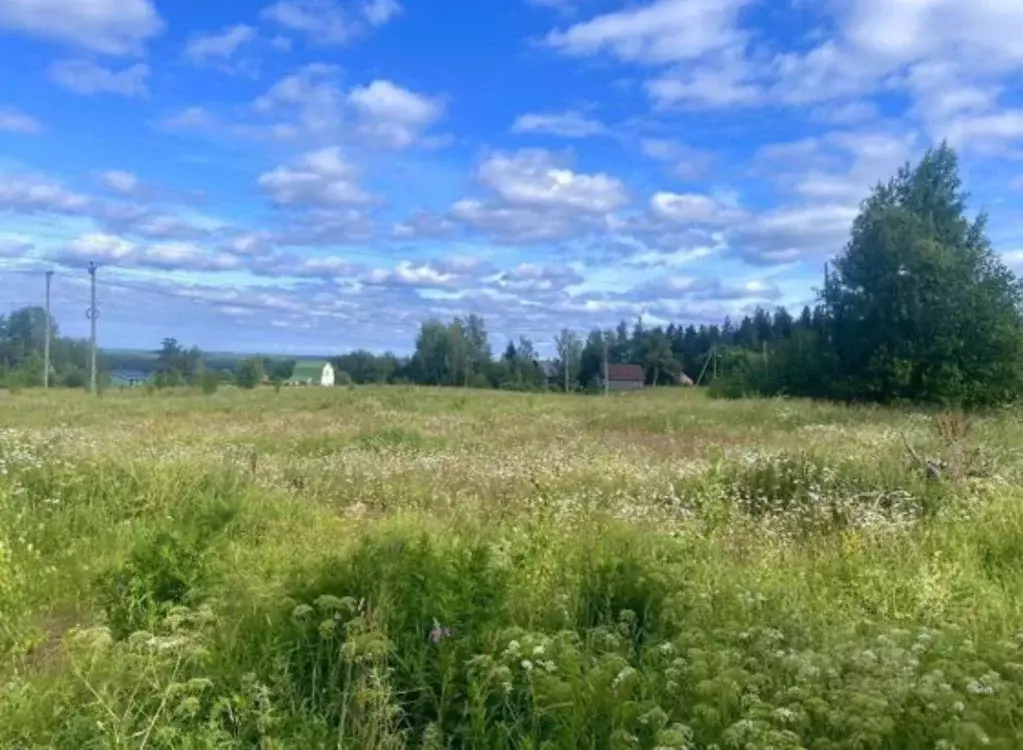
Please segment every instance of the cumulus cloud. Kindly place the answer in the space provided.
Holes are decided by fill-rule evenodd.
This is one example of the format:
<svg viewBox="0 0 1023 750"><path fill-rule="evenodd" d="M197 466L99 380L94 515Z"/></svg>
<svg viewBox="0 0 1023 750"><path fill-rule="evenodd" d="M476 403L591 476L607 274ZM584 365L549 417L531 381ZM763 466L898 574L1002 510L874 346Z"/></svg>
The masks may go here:
<svg viewBox="0 0 1023 750"><path fill-rule="evenodd" d="M358 171L344 156L340 148L335 146L306 153L292 165L279 167L258 177L258 185L279 205L306 205L332 207L368 203L371 198L357 183Z"/></svg>
<svg viewBox="0 0 1023 750"><path fill-rule="evenodd" d="M66 188L60 183L37 175L3 174L0 178L0 208L26 213L45 212L68 213L74 214L84 212L91 204L89 198Z"/></svg>
<svg viewBox="0 0 1023 750"><path fill-rule="evenodd" d="M225 28L221 33L201 33L193 35L187 42L184 52L185 57L193 63L199 65L208 64L212 62L223 63L230 59L243 46L254 40L258 36L255 27L240 24Z"/></svg>
<svg viewBox="0 0 1023 750"><path fill-rule="evenodd" d="M716 277L700 276L668 276L639 286L626 294L642 299L682 298L689 300L768 301L779 299L782 295L778 287L772 282L761 279L752 279L738 282L726 281Z"/></svg>
<svg viewBox="0 0 1023 750"><path fill-rule="evenodd" d="M115 192L125 195L129 195L138 192L141 187L141 183L138 177L130 172L119 170L112 170L102 173L100 177L101 182L109 189Z"/></svg>
<svg viewBox="0 0 1023 750"><path fill-rule="evenodd" d="M737 14L748 0L658 0L650 4L605 14L561 30L552 31L546 38L547 44L566 55L580 56L606 52L624 61L648 64L668 63L696 59L708 53L734 44L739 36L736 27Z"/></svg>
<svg viewBox="0 0 1023 750"><path fill-rule="evenodd" d="M652 70L643 86L656 108L722 109L742 107L800 107L829 103L812 114L817 121L845 124L876 118L877 110L868 98L882 91L903 91L912 99L908 114L918 119L933 139L947 138L961 149L982 152L1005 151L1022 138L1020 109L1005 94L1010 77L1023 66L1023 52L1017 40L1023 25L1023 5L1013 0L996 0L972 5L943 0L855 0L821 5L823 18L814 44L798 50L782 49L758 29L744 26L746 0L654 0L641 5L597 16L549 33L545 43L561 53L575 57L605 55Z"/></svg>
<svg viewBox="0 0 1023 750"><path fill-rule="evenodd" d="M525 149L514 152L495 152L488 155L476 169L476 180L490 194L485 199L465 198L455 202L444 216L420 211L394 228L395 235L405 239L426 238L453 234L456 227L461 226L505 242L542 242L568 239L581 233L609 230L610 214L629 203L628 191L620 180L602 173L590 174L575 172L565 159L543 150Z"/></svg>
<svg viewBox="0 0 1023 750"><path fill-rule="evenodd" d="M495 152L488 155L479 166L476 173L477 181L491 194L488 200L468 198L456 202L449 210L449 218L474 230L508 242L534 242L566 239L578 233L608 228L609 215L629 202L628 191L620 180L604 173L587 174L575 172L565 160L545 150L525 149L510 153Z"/></svg>
<svg viewBox="0 0 1023 750"><path fill-rule="evenodd" d="M394 238L411 240L418 239L441 239L451 237L457 230L457 225L448 218L423 210L412 213L408 218L393 225L391 233Z"/></svg>
<svg viewBox="0 0 1023 750"><path fill-rule="evenodd" d="M344 44L371 28L383 26L402 14L402 7L397 0L365 0L359 5L352 3L343 3L338 0L281 0L263 9L262 16L292 31L303 33L314 43L328 45Z"/></svg>
<svg viewBox="0 0 1023 750"><path fill-rule="evenodd" d="M740 209L707 195L692 193L681 194L662 191L654 194L651 199L651 210L656 217L672 223L686 225L726 225L742 219L745 215Z"/></svg>
<svg viewBox="0 0 1023 750"><path fill-rule="evenodd" d="M158 126L170 130L194 130L208 128L214 124L215 120L213 116L206 108L196 106L186 108L166 117L159 121Z"/></svg>
<svg viewBox="0 0 1023 750"><path fill-rule="evenodd" d="M569 287L577 285L584 281L584 277L571 267L565 266L556 266L533 263L522 263L501 273L496 277L496 282L500 287L515 291L543 292L556 291L564 291Z"/></svg>
<svg viewBox="0 0 1023 750"><path fill-rule="evenodd" d="M583 138L607 133L603 124L576 111L566 111L554 113L531 113L518 116L511 127L511 133L537 133L554 135L569 138Z"/></svg>
<svg viewBox="0 0 1023 750"><path fill-rule="evenodd" d="M563 208L598 214L611 211L624 205L629 195L620 180L602 173L590 174L577 173L560 163L548 152L540 150L521 150L510 154L495 153L488 157L478 169L478 179L505 202L514 205Z"/></svg>
<svg viewBox="0 0 1023 750"><path fill-rule="evenodd" d="M643 138L640 142L640 150L645 156L668 164L674 176L684 180L695 180L702 176L712 164L713 160L712 154L689 146L672 139L656 138Z"/></svg>
<svg viewBox="0 0 1023 750"><path fill-rule="evenodd" d="M443 105L439 100L420 95L385 80L377 80L365 86L354 87L348 94L347 101L357 115L359 129L368 139L386 147L400 149L412 145L430 125L440 118L443 112Z"/></svg>
<svg viewBox="0 0 1023 750"><path fill-rule="evenodd" d="M382 26L399 16L403 13L403 9L400 3L395 0L366 0L362 6L362 12L367 21L374 26Z"/></svg>
<svg viewBox="0 0 1023 750"><path fill-rule="evenodd" d="M26 257L34 249L32 244L24 240L0 237L0 258L17 259Z"/></svg>
<svg viewBox="0 0 1023 750"><path fill-rule="evenodd" d="M113 265L125 268L146 268L168 271L226 271L238 268L240 264L236 257L223 253L211 252L194 244L182 242L169 242L146 244L137 244L118 236L101 233L88 233L78 237L51 255L56 261L69 265L84 265L89 262Z"/></svg>
<svg viewBox="0 0 1023 750"><path fill-rule="evenodd" d="M0 107L0 131L29 134L39 133L42 129L37 120L23 112L15 108L9 107Z"/></svg>
<svg viewBox="0 0 1023 750"><path fill-rule="evenodd" d="M151 0L7 0L0 4L0 28L23 33L30 36L76 46L92 52L113 55L139 53L144 42L161 32L164 25Z"/></svg>
<svg viewBox="0 0 1023 750"><path fill-rule="evenodd" d="M749 263L760 265L771 265L802 261L816 257L822 260L841 250L848 238L852 223L859 211L851 205L823 203L781 208L764 212L739 225L728 235L729 252Z"/></svg>
<svg viewBox="0 0 1023 750"><path fill-rule="evenodd" d="M85 95L102 94L114 94L129 97L144 97L148 95L147 81L150 73L149 66L141 63L119 70L108 69L88 60L66 60L56 62L49 67L49 76L54 82L76 93Z"/></svg>

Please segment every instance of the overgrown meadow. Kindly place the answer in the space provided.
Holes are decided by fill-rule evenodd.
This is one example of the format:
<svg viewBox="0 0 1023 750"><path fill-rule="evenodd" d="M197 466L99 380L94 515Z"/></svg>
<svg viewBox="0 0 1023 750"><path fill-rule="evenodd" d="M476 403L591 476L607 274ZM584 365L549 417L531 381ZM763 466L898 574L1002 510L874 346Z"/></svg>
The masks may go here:
<svg viewBox="0 0 1023 750"><path fill-rule="evenodd" d="M723 402L677 390L599 397L369 387L245 392L84 395L34 392L0 395L0 748L812 748L1023 748L1023 425L1014 411L977 417L768 401Z"/></svg>

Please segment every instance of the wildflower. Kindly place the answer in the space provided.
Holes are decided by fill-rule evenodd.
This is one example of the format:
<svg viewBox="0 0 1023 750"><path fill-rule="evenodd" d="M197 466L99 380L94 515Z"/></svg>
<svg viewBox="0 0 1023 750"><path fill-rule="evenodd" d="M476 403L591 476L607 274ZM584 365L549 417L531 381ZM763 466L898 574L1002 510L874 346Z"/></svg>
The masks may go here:
<svg viewBox="0 0 1023 750"><path fill-rule="evenodd" d="M442 626L435 618L433 622L433 627L430 632L429 637L430 641L434 643L438 643L445 638L453 635L453 630Z"/></svg>

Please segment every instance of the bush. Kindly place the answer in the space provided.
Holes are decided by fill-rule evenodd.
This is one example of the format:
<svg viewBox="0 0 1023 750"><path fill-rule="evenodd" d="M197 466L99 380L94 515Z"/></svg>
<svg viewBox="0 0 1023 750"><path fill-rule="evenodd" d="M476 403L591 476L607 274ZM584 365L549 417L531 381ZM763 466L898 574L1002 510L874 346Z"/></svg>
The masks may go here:
<svg viewBox="0 0 1023 750"><path fill-rule="evenodd" d="M211 395L217 392L219 385L219 376L213 371L207 370L202 373L200 380L200 385L203 393L207 395Z"/></svg>
<svg viewBox="0 0 1023 750"><path fill-rule="evenodd" d="M237 387L245 389L254 389L261 382L263 375L263 371L261 363L257 358L250 358L239 364L235 372L235 380Z"/></svg>

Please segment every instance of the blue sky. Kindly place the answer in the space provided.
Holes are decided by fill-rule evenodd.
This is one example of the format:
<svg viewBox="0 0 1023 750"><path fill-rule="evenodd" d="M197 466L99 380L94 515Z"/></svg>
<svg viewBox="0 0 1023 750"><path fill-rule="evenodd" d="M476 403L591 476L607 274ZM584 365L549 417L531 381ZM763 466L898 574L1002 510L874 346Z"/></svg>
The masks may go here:
<svg viewBox="0 0 1023 750"><path fill-rule="evenodd" d="M154 347L164 335L208 349L292 352L409 348L421 319L482 314L496 346L523 333L543 347L565 325L582 330L644 315L645 322L715 322L764 306L800 306L810 299L828 258L842 248L859 202L874 184L945 137L959 150L972 209L989 211L991 240L1016 269L1023 267L1023 5L1017 0L820 0L490 0L476 3L445 0L220 0L0 0L0 308L40 302L43 270L54 269L54 309L65 333L86 333L87 261L97 263L103 345Z"/></svg>

